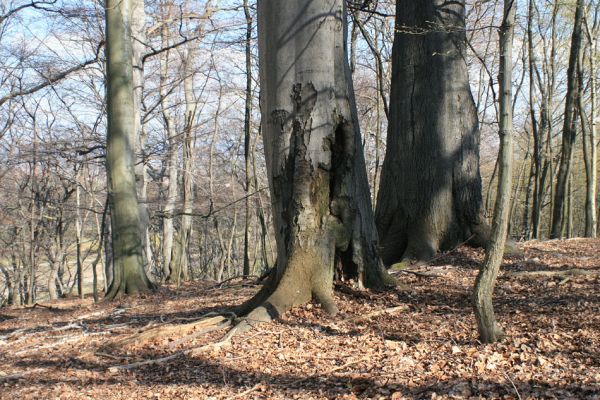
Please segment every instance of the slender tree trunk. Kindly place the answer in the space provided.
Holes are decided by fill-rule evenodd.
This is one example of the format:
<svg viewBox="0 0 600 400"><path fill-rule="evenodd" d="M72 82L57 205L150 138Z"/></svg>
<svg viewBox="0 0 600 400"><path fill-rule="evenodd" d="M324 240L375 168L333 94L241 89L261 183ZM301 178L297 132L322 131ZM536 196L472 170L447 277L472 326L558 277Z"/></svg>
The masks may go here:
<svg viewBox="0 0 600 400"><path fill-rule="evenodd" d="M567 92L565 102L565 109L561 153L560 164L554 198L554 205L550 238L556 239L561 237L561 233L564 227L564 211L566 199L567 183L572 162L572 156L576 138L576 118L577 96L577 62L579 55L581 45L582 25L584 3L583 0L577 0L574 21L567 75Z"/></svg>
<svg viewBox="0 0 600 400"><path fill-rule="evenodd" d="M108 193L111 212L113 259L114 270L113 279L106 295L109 300L123 294L134 294L151 289L152 285L145 273L143 261L143 253L142 222L138 205L134 164L134 143L130 143L135 131L134 102L134 90L132 74L132 46L130 26L131 0L106 0L107 103L108 125L106 159L108 182Z"/></svg>
<svg viewBox="0 0 600 400"><path fill-rule="evenodd" d="M259 29L259 48L261 68L261 106L264 143L271 193L277 250L277 266L260 292L238 310L243 314L253 310L247 317L251 320L269 320L291 308L315 298L329 314L337 311L332 297L334 266L339 261L344 273L370 286L383 286L390 281L378 256L376 234L354 98L346 46L347 35L345 2L341 0L300 0L288 3L283 8L277 0L262 0L258 3Z"/></svg>
<svg viewBox="0 0 600 400"><path fill-rule="evenodd" d="M167 137L168 150L166 164L166 185L163 181L163 189L165 193L165 203L163 212L162 262L163 276L167 281L171 274L171 261L173 248L174 230L174 218L173 213L175 209L175 205L178 195L178 137L173 118L170 111L170 105L168 99L168 86L169 59L170 53L167 51L161 55L160 76L160 99L165 130ZM169 34L167 24L164 24L161 30L162 47L167 47L169 44ZM165 6L164 14L169 15L169 7Z"/></svg>
<svg viewBox="0 0 600 400"><path fill-rule="evenodd" d="M251 144L251 124L252 102L252 60L251 56L252 26L252 17L248 3L248 0L244 0L243 4L246 21L246 34L245 45L246 67L246 81L244 131L244 149L245 171L245 188L246 192L245 205L244 253L243 270L243 276L249 276L251 273L250 268L249 247L250 245L249 240L251 216L250 207L251 198L250 197L252 177L251 174L251 160L250 156Z"/></svg>
<svg viewBox="0 0 600 400"><path fill-rule="evenodd" d="M181 219L181 225L176 237L176 244L173 250L173 257L171 263L169 281L174 282L187 281L188 277L190 242L192 231L192 224L193 198L194 194L193 187L194 165L193 150L194 146L193 131L196 115L196 103L193 92L193 82L194 76L193 69L194 53L194 46L192 45L188 48L186 57L184 61L184 92L186 105L185 118L185 125L183 135L183 169L182 173L183 187L183 215Z"/></svg>
<svg viewBox="0 0 600 400"><path fill-rule="evenodd" d="M376 214L378 231L381 239L381 252L384 262L390 264L403 260L427 260L440 250L450 249L465 241L475 245L484 245L489 235L489 228L483 218L480 169L479 171L479 134L477 110L470 90L465 59L465 1L424 0L420 1L398 0L396 10L396 26L404 27L396 30L392 60L392 85L387 149L382 169Z"/></svg>
<svg viewBox="0 0 600 400"><path fill-rule="evenodd" d="M532 221L532 238L539 238L539 229L541 214L541 203L543 190L541 182L543 139L536 116L535 105L535 73L534 66L536 62L533 35L533 26L534 0L529 0L528 13L527 34L528 46L529 76L529 105L533 139L533 156L531 173L533 184Z"/></svg>
<svg viewBox="0 0 600 400"><path fill-rule="evenodd" d="M486 249L486 255L477 277L474 289L474 307L480 339L484 343L492 343L501 339L503 333L496 320L493 307L492 296L496 280L503 257L509 222L512 173L512 136L513 132L512 111L512 48L516 8L515 0L505 0L503 22L500 29L500 69L499 74L500 96L499 100L500 104L499 134L500 138L500 161L498 185L490 242Z"/></svg>
<svg viewBox="0 0 600 400"><path fill-rule="evenodd" d="M597 155L595 110L596 106L596 100L595 57L594 52L596 39L593 34L586 19L586 31L588 38L590 81L590 110L591 118L588 118L583 99L584 95L583 80L583 66L585 62L585 51L582 51L582 55L578 64L579 86L578 106L582 129L583 156L585 165L586 179L585 218L585 236L593 238L597 236L597 222L596 207L597 185Z"/></svg>
<svg viewBox="0 0 600 400"><path fill-rule="evenodd" d="M146 15L144 5L144 0L132 0L132 19L131 19L133 59L134 111L134 118L135 128L132 132L131 143L134 143L136 182L142 226L141 225L144 250L144 265L151 267L154 261L150 240L149 215L147 201L147 171L144 150L146 139L142 118L143 95L144 81L144 69L143 56L146 51Z"/></svg>
<svg viewBox="0 0 600 400"><path fill-rule="evenodd" d="M79 175L79 171L77 171L76 176L76 183L75 181L76 189L76 251L77 279L77 284L78 294L81 299L85 298L84 297L83 281L84 281L81 249L82 235L80 203L80 192Z"/></svg>

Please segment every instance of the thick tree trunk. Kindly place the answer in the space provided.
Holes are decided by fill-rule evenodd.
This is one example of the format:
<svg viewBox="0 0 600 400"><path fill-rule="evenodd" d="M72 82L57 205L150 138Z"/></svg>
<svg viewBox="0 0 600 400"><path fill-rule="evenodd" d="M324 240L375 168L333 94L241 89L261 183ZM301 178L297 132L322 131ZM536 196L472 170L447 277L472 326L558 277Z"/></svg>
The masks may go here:
<svg viewBox="0 0 600 400"><path fill-rule="evenodd" d="M483 343L493 343L502 337L503 333L495 318L492 300L492 296L496 280L503 257L507 234L510 215L510 201L512 178L512 132L513 128L512 115L512 47L516 9L515 0L505 0L503 22L500 31L500 67L499 74L500 96L500 115L499 124L500 148L498 190L495 206L491 237L486 250L486 254L483 264L480 269L474 288L474 307L480 338Z"/></svg>
<svg viewBox="0 0 600 400"><path fill-rule="evenodd" d="M556 190L554 196L554 204L550 237L554 239L561 237L564 225L564 216L568 179L571 167L573 150L576 138L576 120L577 92L577 62L579 55L581 44L582 24L584 3L583 0L577 0L571 44L568 69L567 74L567 92L565 102L565 107L563 131L560 165L557 179Z"/></svg>
<svg viewBox="0 0 600 400"><path fill-rule="evenodd" d="M135 130L132 69L132 50L130 24L131 0L106 0L107 103L108 125L106 159L108 182L108 193L111 210L113 256L114 273L113 279L106 295L108 299L124 294L133 294L151 289L152 285L145 273L143 262L143 247L140 211L138 207L134 166L134 144L130 142Z"/></svg>
<svg viewBox="0 0 600 400"><path fill-rule="evenodd" d="M334 268L339 262L343 273L350 275L369 286L383 286L391 281L384 270L377 253L377 234L374 226L367 178L346 51L346 10L343 0L300 0L287 3L283 8L277 0L261 0L258 5L259 25L259 46L261 69L261 106L265 151L270 184L278 259L276 267L263 289L241 308L242 312L254 309L248 319L267 320L314 298L331 314L337 311L332 297Z"/></svg>
<svg viewBox="0 0 600 400"><path fill-rule="evenodd" d="M482 245L487 242L489 230L482 217L481 178L479 168L479 133L477 113L470 89L464 56L465 40L465 0L450 2L439 0L398 0L396 11L396 30L393 52L391 102L387 149L382 171L376 214L383 260L387 265L403 259L427 260L438 251L451 248L467 240L474 245Z"/></svg>

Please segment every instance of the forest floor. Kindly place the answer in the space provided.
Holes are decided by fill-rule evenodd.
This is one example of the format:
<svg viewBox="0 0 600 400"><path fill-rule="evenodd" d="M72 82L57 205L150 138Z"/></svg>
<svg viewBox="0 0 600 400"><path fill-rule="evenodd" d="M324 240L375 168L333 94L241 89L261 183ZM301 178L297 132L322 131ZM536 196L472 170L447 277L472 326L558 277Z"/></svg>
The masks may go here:
<svg viewBox="0 0 600 400"><path fill-rule="evenodd" d="M224 322L210 332L193 322L224 306L235 305L252 295L259 286L237 280L220 285L210 282L196 282L180 288L164 287L151 295L95 304L90 300L65 299L28 308L0 308L0 399L209 399L434 398L575 398L600 399L600 240L577 239L564 241L528 242L520 245L524 254L506 258L495 292L497 315L507 334L502 342L492 345L479 344L469 295L482 257L482 251L462 247L410 272L398 272L399 288L384 292L356 291L349 288L335 293L340 312L332 319L313 303L294 310L273 323L256 325L251 331L232 339L230 346L215 346L227 331ZM131 365L150 360L154 363Z"/></svg>

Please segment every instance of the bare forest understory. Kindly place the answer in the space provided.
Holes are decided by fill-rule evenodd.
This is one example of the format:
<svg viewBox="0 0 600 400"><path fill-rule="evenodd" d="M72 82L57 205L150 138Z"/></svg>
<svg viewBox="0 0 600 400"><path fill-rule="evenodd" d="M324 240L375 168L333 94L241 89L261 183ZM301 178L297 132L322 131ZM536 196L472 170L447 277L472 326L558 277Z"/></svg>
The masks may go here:
<svg viewBox="0 0 600 400"><path fill-rule="evenodd" d="M255 325L250 331L232 338L230 343L220 343L230 327L229 320L211 314L244 301L259 289L254 282L228 281L221 285L211 282L197 282L178 288L166 286L147 296L93 304L91 300L65 299L28 308L5 308L0 311L0 399L213 399L370 398L575 398L600 399L600 251L600 240L576 239L566 241L526 242L521 255L506 258L495 294L498 316L508 336L497 345L479 345L470 298L471 289L484 253L466 247L450 252L426 265L395 273L400 285L388 292L357 291L344 284L337 284L336 301L340 311L333 319L313 303L289 312L274 323Z"/></svg>

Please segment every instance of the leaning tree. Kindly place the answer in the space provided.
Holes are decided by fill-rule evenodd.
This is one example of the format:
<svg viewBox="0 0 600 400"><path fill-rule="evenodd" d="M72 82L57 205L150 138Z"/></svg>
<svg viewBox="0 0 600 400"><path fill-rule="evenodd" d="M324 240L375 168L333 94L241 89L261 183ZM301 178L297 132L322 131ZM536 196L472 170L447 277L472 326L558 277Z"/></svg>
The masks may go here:
<svg viewBox="0 0 600 400"><path fill-rule="evenodd" d="M122 294L133 294L150 289L152 285L145 273L143 261L143 247L140 211L138 205L134 167L134 145L131 138L135 137L134 92L132 66L131 14L132 6L131 0L107 0L106 4L107 110L108 129L107 136L106 164L108 181L108 196L111 212L113 259L114 272L112 281L105 296L109 299Z"/></svg>
<svg viewBox="0 0 600 400"><path fill-rule="evenodd" d="M482 219L481 180L479 166L479 133L477 112L470 89L465 58L465 0L448 2L443 0L398 0L396 8L396 29L392 59L392 78L387 148L378 196L376 218L383 260L387 265L402 260L426 260L439 250L449 249L465 241L481 246L487 239L489 229Z"/></svg>
<svg viewBox="0 0 600 400"><path fill-rule="evenodd" d="M336 307L332 298L334 270L370 287L380 287L392 282L378 256L376 231L373 217L351 78L347 62L345 1L341 0L293 0L282 6L279 0L259 0L258 16L262 125L277 245L277 264L260 292L242 306L237 314L248 314L248 320L269 320L291 308L314 299L329 313L336 313Z"/></svg>

